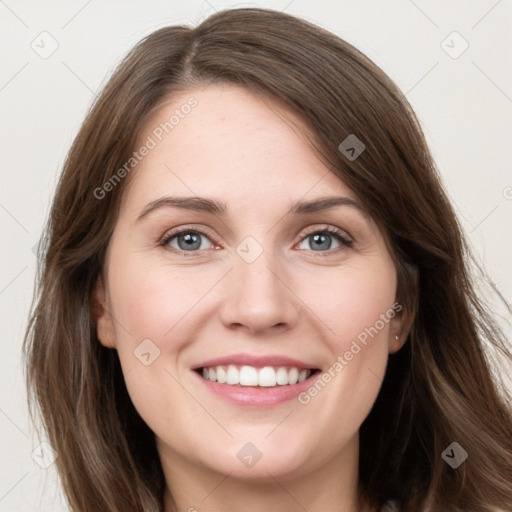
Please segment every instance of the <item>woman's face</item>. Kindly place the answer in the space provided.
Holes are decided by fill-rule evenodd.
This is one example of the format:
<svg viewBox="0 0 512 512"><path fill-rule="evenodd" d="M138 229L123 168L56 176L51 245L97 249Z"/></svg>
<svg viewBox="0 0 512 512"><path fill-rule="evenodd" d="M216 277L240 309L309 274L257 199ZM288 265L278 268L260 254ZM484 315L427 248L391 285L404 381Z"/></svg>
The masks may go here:
<svg viewBox="0 0 512 512"><path fill-rule="evenodd" d="M357 458L358 430L376 399L386 368L388 353L399 349L401 306L395 303L397 273L380 231L363 213L353 192L334 174L328 170L285 118L298 120L282 106L262 99L236 86L216 84L182 93L153 113L143 129L137 151L140 161L131 173L105 263L105 282L99 281L94 297L107 305L98 316L98 335L103 345L117 349L128 390L135 407L156 436L157 446L165 465L200 468L246 479L305 475L320 467ZM221 383L203 378L204 372Z"/></svg>

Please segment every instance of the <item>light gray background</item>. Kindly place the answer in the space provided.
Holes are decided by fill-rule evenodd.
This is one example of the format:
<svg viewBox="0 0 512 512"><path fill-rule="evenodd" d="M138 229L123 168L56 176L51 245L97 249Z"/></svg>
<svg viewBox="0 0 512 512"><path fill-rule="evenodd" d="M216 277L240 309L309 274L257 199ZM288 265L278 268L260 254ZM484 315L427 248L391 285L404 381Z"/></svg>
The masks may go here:
<svg viewBox="0 0 512 512"><path fill-rule="evenodd" d="M0 196L1 255L0 266L0 309L2 333L0 348L0 511L66 511L59 494L54 465L45 470L39 465L51 462L51 450L41 446L28 422L20 349L32 293L36 262L33 249L38 240L64 158L92 100L120 59L141 38L156 29L171 24L196 24L217 9L238 6L265 6L302 16L353 43L386 71L404 91L420 118L448 191L477 254L508 300L512 300L511 242L512 208L512 25L512 2L508 0L427 0L261 1L257 2L148 0L137 2L87 0L45 1L0 0L0 107L1 111ZM58 43L56 51L44 60L40 55L51 48ZM510 335L510 317L502 320ZM458 57L464 47L464 39L470 47Z"/></svg>

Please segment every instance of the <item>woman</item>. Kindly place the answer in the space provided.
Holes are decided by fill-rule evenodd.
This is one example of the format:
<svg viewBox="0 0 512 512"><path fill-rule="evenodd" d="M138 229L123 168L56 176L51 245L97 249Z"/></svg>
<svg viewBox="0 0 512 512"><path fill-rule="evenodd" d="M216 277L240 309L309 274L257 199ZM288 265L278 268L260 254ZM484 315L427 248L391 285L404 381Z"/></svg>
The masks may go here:
<svg viewBox="0 0 512 512"><path fill-rule="evenodd" d="M58 458L57 465L72 511L284 510L403 511L484 511L512 509L512 420L508 394L493 376L486 350L511 358L505 338L477 296L469 277L468 249L452 209L444 193L418 121L401 92L377 66L345 41L300 19L271 10L237 9L216 13L196 28L168 27L156 31L138 44L117 69L85 120L66 161L48 223L36 306L27 332L28 383Z"/></svg>

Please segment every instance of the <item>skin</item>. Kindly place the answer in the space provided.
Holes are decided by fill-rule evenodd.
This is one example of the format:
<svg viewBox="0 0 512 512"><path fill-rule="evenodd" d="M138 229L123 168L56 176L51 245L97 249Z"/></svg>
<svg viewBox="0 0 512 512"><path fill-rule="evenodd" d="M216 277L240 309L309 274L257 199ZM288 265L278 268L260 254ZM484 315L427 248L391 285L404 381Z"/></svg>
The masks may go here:
<svg viewBox="0 0 512 512"><path fill-rule="evenodd" d="M237 353L284 355L312 363L313 367L328 370L364 329L373 325L394 304L397 284L394 262L376 225L358 207L340 206L319 213L285 216L293 201L336 195L358 200L352 191L320 161L297 128L301 122L286 106L263 99L237 86L218 84L176 95L152 114L140 134L141 143L193 95L199 103L139 164L129 177L114 233L109 245L103 274L95 289L98 337L103 345L118 350L128 391L138 412L155 434L166 479L165 511L262 511L337 511L354 512L362 510L356 499L359 448L358 431L378 395L389 354L400 348L410 324L402 313L394 316L319 394L304 405L295 400L267 408L242 408L215 396L192 374L191 367L211 358ZM165 206L137 221L138 216L150 202L169 195L209 197L226 204L228 211L226 217ZM175 226L205 231L201 247L188 257L179 248L177 237L163 246L159 240ZM330 247L315 251L312 236L306 237L306 227L314 233L330 226L338 228L354 245L348 248L332 237ZM264 252L250 264L235 251L247 235L256 239ZM147 367L133 353L143 339L149 339L161 352ZM253 443L263 455L253 467L245 467L236 454L247 442Z"/></svg>

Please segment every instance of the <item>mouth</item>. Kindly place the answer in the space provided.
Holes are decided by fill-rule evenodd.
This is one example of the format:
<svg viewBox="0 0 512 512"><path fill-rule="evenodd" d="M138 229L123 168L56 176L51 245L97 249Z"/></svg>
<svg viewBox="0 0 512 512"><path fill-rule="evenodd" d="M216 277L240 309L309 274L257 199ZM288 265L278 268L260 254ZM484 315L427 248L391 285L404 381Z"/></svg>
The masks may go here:
<svg viewBox="0 0 512 512"><path fill-rule="evenodd" d="M312 378L315 375L321 371L316 368L304 368L293 366L264 366L260 367L247 365L238 365L230 364L228 365L217 365L213 366L196 368L194 371L205 380L216 383L241 388L277 388L287 386L293 386Z"/></svg>

